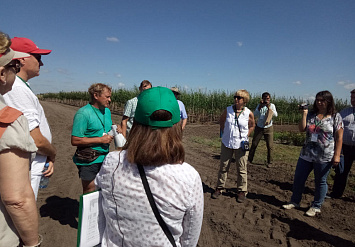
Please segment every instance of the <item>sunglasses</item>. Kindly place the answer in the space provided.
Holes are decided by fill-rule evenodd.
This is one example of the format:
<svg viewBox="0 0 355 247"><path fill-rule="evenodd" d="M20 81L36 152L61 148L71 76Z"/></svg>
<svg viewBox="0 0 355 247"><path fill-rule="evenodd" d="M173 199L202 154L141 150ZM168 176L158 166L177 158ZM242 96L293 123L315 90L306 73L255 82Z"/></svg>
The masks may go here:
<svg viewBox="0 0 355 247"><path fill-rule="evenodd" d="M234 99L241 100L239 99L243 99L243 97L239 96L234 96Z"/></svg>
<svg viewBox="0 0 355 247"><path fill-rule="evenodd" d="M326 100L325 99L317 99L314 101L319 102L317 101L324 103L322 102L326 102Z"/></svg>
<svg viewBox="0 0 355 247"><path fill-rule="evenodd" d="M15 73L18 73L20 71L21 65L20 61L18 60L13 60L13 61L6 65L5 67L8 68L15 68Z"/></svg>
<svg viewBox="0 0 355 247"><path fill-rule="evenodd" d="M39 54L32 54L33 53L29 54L32 55L35 59L36 57L36 59L39 63L41 60L41 55Z"/></svg>

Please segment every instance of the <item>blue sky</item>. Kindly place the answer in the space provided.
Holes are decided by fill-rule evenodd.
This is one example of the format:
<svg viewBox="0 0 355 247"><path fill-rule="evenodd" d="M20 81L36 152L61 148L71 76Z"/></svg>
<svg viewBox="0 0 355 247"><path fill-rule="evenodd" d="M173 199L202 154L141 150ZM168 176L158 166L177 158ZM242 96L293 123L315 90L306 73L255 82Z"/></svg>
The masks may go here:
<svg viewBox="0 0 355 247"><path fill-rule="evenodd" d="M15 2L8 1L2 2L1 29L12 37L26 37L31 39L41 48L54 50L51 54L42 58L45 66L41 68L41 75L29 81L35 92L84 91L93 83L100 82L110 84L115 90L120 87L131 88L145 79L150 80L154 86L178 86L185 89L210 91L217 90L235 91L239 89L246 89L254 95L267 91L277 96L309 98L322 90L330 90L336 98L349 99L350 91L355 88L355 0L302 0L298 1L278 0L271 1L259 0L197 0L135 0L95 0L27 1L20 0Z"/></svg>

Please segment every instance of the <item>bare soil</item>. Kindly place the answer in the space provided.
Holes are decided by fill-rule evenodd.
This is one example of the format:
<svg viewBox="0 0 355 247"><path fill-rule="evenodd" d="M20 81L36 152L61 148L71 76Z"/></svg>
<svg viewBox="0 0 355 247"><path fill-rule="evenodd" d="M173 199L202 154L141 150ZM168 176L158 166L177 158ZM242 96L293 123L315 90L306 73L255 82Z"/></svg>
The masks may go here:
<svg viewBox="0 0 355 247"><path fill-rule="evenodd" d="M186 161L195 167L201 175L205 197L204 220L198 246L204 247L229 246L285 246L289 247L306 246L337 246L341 247L355 246L355 192L348 192L342 199L327 199L322 208L322 213L318 216L311 218L304 215L309 203L313 200L314 181L309 177L300 209L288 210L281 209L281 205L290 199L292 187L294 164L276 163L271 169L261 165L249 165L248 170L248 191L247 199L243 204L236 202L236 169L233 163L227 183L227 192L216 200L210 198L216 183L219 166L219 153L211 148L192 141L192 137L198 137L211 138L219 135L219 126L215 124L188 124L184 133L184 142L186 154ZM71 159L75 149L70 143L70 139L73 117L78 107L70 106L52 102L42 102L47 117L50 124L53 136L53 142L58 151L55 167L55 172L47 189L40 190L37 203L40 215L40 232L44 237L43 246L76 246L78 219L79 197L82 190L76 167ZM278 130L296 130L297 126L274 126ZM119 123L120 116L113 115L114 122Z"/></svg>

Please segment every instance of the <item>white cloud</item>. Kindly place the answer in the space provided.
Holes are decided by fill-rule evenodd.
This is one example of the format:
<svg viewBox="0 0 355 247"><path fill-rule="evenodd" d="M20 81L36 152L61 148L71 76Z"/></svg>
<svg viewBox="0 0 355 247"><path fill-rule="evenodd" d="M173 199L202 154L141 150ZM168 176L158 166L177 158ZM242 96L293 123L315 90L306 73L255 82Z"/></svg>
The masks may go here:
<svg viewBox="0 0 355 247"><path fill-rule="evenodd" d="M350 90L355 89L355 83L351 83L349 84L344 85L344 89L345 88L349 90L352 89Z"/></svg>
<svg viewBox="0 0 355 247"><path fill-rule="evenodd" d="M295 81L291 83L298 85L301 85L301 81Z"/></svg>
<svg viewBox="0 0 355 247"><path fill-rule="evenodd" d="M106 72L100 71L96 72L100 75L106 75Z"/></svg>
<svg viewBox="0 0 355 247"><path fill-rule="evenodd" d="M337 84L343 86L345 89L350 90L355 89L355 83L351 83L350 81L338 81Z"/></svg>
<svg viewBox="0 0 355 247"><path fill-rule="evenodd" d="M118 84L118 88L122 88L126 85L124 83L120 82Z"/></svg>
<svg viewBox="0 0 355 247"><path fill-rule="evenodd" d="M106 37L106 40L110 42L119 42L119 39L116 37Z"/></svg>
<svg viewBox="0 0 355 247"><path fill-rule="evenodd" d="M116 76L114 77L121 78L121 74L116 73L115 75Z"/></svg>
<svg viewBox="0 0 355 247"><path fill-rule="evenodd" d="M238 47L240 47L244 44L243 43L242 41L238 41L237 43Z"/></svg>

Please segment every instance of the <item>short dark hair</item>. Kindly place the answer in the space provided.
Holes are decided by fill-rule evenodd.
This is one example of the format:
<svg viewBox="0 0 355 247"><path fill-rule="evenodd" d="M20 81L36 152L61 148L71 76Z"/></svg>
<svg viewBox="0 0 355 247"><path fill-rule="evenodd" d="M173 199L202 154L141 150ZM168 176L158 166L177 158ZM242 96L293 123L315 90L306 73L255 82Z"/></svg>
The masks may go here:
<svg viewBox="0 0 355 247"><path fill-rule="evenodd" d="M318 114L319 109L318 109L316 101L317 97L322 97L325 101L326 99L327 105L327 110L326 114L329 115L333 116L336 112L334 101L332 94L329 91L325 90L323 91L321 91L316 94L316 98L313 105L313 113Z"/></svg>
<svg viewBox="0 0 355 247"><path fill-rule="evenodd" d="M266 92L265 91L262 95L262 98L266 97L270 97L271 99L270 93Z"/></svg>
<svg viewBox="0 0 355 247"><path fill-rule="evenodd" d="M147 80L143 80L140 85L139 88L140 92L144 86L149 85L152 87L152 83L151 82Z"/></svg>

